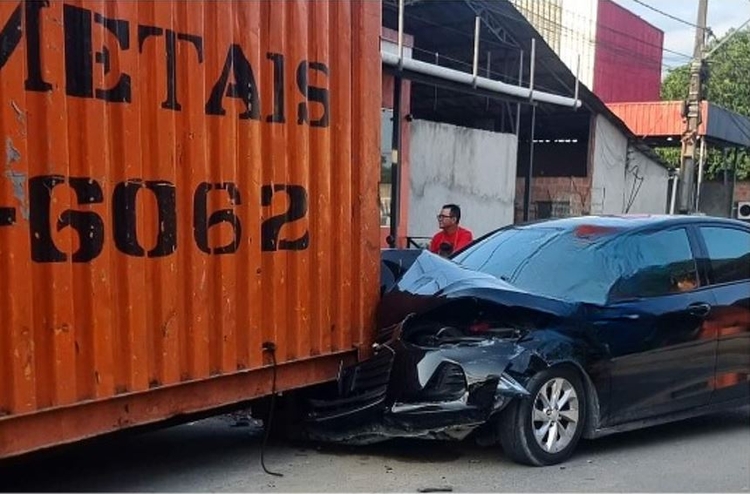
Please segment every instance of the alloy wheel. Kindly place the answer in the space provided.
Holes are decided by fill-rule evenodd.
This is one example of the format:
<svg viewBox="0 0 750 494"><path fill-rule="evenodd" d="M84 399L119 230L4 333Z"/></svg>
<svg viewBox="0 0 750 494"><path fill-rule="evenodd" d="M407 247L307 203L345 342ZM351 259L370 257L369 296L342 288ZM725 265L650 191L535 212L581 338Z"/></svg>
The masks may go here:
<svg viewBox="0 0 750 494"><path fill-rule="evenodd" d="M549 380L540 388L534 400L532 411L532 424L534 438L543 451L553 454L563 450L574 440L579 423L580 413L578 396L574 387L569 381L561 377L557 377Z"/></svg>

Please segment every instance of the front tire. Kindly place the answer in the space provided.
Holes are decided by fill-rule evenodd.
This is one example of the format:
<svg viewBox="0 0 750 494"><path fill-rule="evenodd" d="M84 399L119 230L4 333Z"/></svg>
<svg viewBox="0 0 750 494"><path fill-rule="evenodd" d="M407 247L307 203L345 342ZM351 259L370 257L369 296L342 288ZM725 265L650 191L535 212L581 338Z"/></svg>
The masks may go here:
<svg viewBox="0 0 750 494"><path fill-rule="evenodd" d="M586 395L580 376L576 371L567 367L552 367L536 374L529 381L527 388L530 393L530 398L517 400L509 406L500 417L499 430L501 443L506 454L516 462L536 466L552 465L563 462L571 456L582 434L586 417Z"/></svg>

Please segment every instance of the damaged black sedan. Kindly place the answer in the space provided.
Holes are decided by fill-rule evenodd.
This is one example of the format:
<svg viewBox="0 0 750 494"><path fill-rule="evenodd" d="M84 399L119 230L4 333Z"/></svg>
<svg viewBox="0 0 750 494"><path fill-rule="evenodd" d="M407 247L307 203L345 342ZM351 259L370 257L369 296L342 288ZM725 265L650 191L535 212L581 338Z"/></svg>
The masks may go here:
<svg viewBox="0 0 750 494"><path fill-rule="evenodd" d="M398 437L460 440L472 434L501 442L504 452L516 461L533 465L556 464L570 457L581 437L592 438L750 403L750 227L740 222L699 217L585 217L503 228L481 239L447 260L426 252L403 254L401 266L396 252L389 252L393 286L386 287L379 311L379 330L372 358L342 372L336 399L312 401L309 434L315 439L353 443L368 443Z"/></svg>

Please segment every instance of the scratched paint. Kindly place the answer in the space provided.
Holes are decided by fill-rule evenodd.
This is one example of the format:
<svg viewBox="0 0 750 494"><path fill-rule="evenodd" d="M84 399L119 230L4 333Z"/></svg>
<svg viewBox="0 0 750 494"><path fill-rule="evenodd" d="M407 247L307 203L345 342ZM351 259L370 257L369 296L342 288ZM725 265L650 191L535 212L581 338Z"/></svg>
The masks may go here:
<svg viewBox="0 0 750 494"><path fill-rule="evenodd" d="M21 153L15 148L11 139L7 137L6 144L6 157L5 176L10 182L12 186L14 196L18 201L21 208L21 214L24 219L29 220L29 209L26 194L26 181L27 177L24 173L12 170L13 165L21 161Z"/></svg>

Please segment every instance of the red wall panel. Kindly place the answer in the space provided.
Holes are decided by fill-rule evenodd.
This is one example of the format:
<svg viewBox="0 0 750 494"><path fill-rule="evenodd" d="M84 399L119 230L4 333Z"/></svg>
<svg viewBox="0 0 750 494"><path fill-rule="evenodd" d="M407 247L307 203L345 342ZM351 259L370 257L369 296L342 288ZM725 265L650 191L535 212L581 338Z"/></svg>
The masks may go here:
<svg viewBox="0 0 750 494"><path fill-rule="evenodd" d="M594 91L604 102L638 102L659 100L662 62L663 32L631 12L609 0L599 0L597 23L595 65L594 72Z"/></svg>

